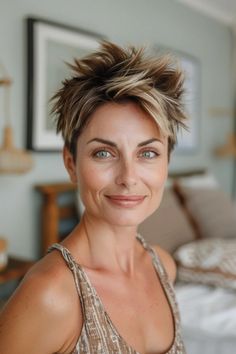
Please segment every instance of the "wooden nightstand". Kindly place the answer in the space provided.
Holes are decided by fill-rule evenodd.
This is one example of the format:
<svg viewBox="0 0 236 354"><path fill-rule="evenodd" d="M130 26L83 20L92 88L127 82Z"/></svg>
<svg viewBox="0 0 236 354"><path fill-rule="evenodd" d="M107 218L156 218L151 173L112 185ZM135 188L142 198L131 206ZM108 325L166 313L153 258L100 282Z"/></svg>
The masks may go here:
<svg viewBox="0 0 236 354"><path fill-rule="evenodd" d="M61 235L60 230L60 222L64 220L74 220L77 225L78 219L78 213L76 207L76 191L77 189L75 185L69 182L59 182L57 183L49 183L37 185L35 186L36 190L40 192L43 200L41 212L41 223L42 227L41 234L41 256L45 255L48 248L50 246L54 243L59 242L67 235ZM61 205L59 202L59 196L67 193L71 193L71 199L65 204Z"/></svg>

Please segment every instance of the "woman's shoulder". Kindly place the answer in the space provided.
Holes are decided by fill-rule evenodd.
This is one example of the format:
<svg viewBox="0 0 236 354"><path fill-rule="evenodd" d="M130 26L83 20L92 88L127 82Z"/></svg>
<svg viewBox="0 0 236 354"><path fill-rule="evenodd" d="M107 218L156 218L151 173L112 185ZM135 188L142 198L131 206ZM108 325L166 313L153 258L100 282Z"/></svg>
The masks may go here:
<svg viewBox="0 0 236 354"><path fill-rule="evenodd" d="M51 293L58 297L62 297L67 296L68 292L65 292L65 283L73 283L73 279L72 275L70 271L63 260L55 254L48 254L33 265L30 269L26 274L21 283L20 286L24 288L29 288L32 290L37 289L38 296L43 298L46 294Z"/></svg>
<svg viewBox="0 0 236 354"><path fill-rule="evenodd" d="M12 333L12 337L19 338L19 341L26 342L22 345L28 350L35 345L39 347L39 352L44 352L46 348L48 352L68 352L66 348L73 340L82 326L82 318L80 305L73 277L67 266L61 262L59 258L51 254L46 256L35 264L28 272L6 305L2 314L1 323L4 329ZM31 340L27 335L24 339L25 333L31 333ZM22 333L22 328L30 330ZM16 319L21 319L17 323ZM15 353L13 348L11 352Z"/></svg>
<svg viewBox="0 0 236 354"><path fill-rule="evenodd" d="M65 281L68 277L71 271L67 267L64 260L60 255L54 252L47 254L35 263L29 270L23 279L22 284L26 283L32 283L36 281L36 280L40 280L44 282L48 285L58 285L58 282L51 281L55 276L59 277L61 281Z"/></svg>
<svg viewBox="0 0 236 354"><path fill-rule="evenodd" d="M44 257L33 266L26 275L21 284L22 292L36 294L35 301L47 312L49 316L55 317L55 320L66 320L75 313L75 306L80 304L72 272L67 266L65 262L58 254L50 253ZM78 308L78 313L80 313Z"/></svg>
<svg viewBox="0 0 236 354"><path fill-rule="evenodd" d="M171 254L162 248L158 245L152 245L152 247L159 257L168 275L168 276L172 283L174 283L175 282L177 269L176 264Z"/></svg>

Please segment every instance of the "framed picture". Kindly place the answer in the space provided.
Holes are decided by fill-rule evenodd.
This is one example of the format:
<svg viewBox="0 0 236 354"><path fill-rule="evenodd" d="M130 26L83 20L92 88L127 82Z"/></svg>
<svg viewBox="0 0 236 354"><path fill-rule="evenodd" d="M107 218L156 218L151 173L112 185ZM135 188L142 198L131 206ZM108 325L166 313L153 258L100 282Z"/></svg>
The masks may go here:
<svg viewBox="0 0 236 354"><path fill-rule="evenodd" d="M163 54L168 53L172 54L178 59L183 70L185 74L185 78L184 87L185 91L184 98L184 102L185 110L189 118L187 125L189 129L187 132L185 129L180 129L177 138L177 144L175 148L175 152L180 153L193 153L197 151L200 145L200 132L201 110L200 87L200 79L201 75L200 70L200 64L198 60L194 57L188 54L179 51L161 47L154 47L154 52Z"/></svg>
<svg viewBox="0 0 236 354"><path fill-rule="evenodd" d="M27 148L36 151L58 151L62 149L63 144L62 137L56 134L56 130L53 117L50 113L52 106L50 99L61 85L62 81L69 76L69 68L67 62L72 63L74 59L88 54L98 48L100 42L104 37L97 34L80 29L37 18L27 18Z"/></svg>

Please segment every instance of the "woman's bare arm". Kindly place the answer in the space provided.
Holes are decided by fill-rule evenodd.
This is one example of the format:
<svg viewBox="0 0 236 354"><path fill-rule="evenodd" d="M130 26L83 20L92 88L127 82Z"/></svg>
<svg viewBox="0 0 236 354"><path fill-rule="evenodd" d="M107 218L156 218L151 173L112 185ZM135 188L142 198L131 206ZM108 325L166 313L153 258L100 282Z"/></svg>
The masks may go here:
<svg viewBox="0 0 236 354"><path fill-rule="evenodd" d="M69 353L68 349L73 332L73 328L68 324L68 318L75 311L73 297L75 295L74 299L76 299L76 294L70 294L62 290L61 281L61 274L56 274L52 275L43 273L41 274L34 273L27 276L10 299L0 315L0 353L9 354L41 354L64 353ZM81 323L78 323L78 332L80 326L82 327L82 316L77 316L76 320Z"/></svg>

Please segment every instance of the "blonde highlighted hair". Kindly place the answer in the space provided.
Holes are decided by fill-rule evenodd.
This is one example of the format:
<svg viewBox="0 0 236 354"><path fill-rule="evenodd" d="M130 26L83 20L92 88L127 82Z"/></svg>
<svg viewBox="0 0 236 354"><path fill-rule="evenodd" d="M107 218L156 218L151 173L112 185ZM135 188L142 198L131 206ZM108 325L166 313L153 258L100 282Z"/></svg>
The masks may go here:
<svg viewBox="0 0 236 354"><path fill-rule="evenodd" d="M78 138L85 127L88 123L92 113L102 104L109 102L114 102L121 103L127 100L134 101L146 112L153 118L158 125L162 134L168 135L168 157L177 142L177 133L180 127L187 128L185 123L186 117L183 107L183 84L184 78L182 70L176 64L174 58L169 55L155 56L152 57L145 55L144 47L138 48L131 46L123 48L113 43L106 41L102 41L99 49L95 52L81 59L75 59L73 64L68 64L74 72L72 78L66 80L62 83L62 87L51 99L55 101L52 112L56 114L56 119L57 133L61 132L64 140L65 144L75 158L76 156L76 143Z"/></svg>

